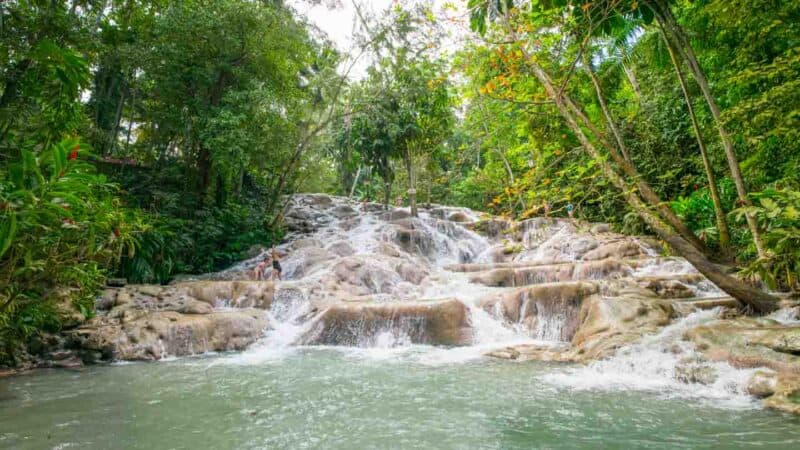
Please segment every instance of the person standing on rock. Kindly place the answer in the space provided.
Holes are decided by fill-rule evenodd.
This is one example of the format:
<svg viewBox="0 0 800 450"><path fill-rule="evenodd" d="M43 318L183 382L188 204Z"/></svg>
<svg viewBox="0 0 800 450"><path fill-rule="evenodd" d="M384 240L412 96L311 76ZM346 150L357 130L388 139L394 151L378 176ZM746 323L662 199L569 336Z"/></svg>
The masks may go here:
<svg viewBox="0 0 800 450"><path fill-rule="evenodd" d="M272 275L273 281L276 276L279 281L283 279L281 278L282 274L282 268L280 264L280 256L274 246L271 253L272 265L273 272L272 270Z"/></svg>
<svg viewBox="0 0 800 450"><path fill-rule="evenodd" d="M574 207L572 203L568 203L566 207L566 210L568 214L570 222L574 225Z"/></svg>
<svg viewBox="0 0 800 450"><path fill-rule="evenodd" d="M264 276L264 272L267 265L267 263L266 259L261 261L256 265L256 266L254 270L254 277L256 281L260 281L262 280Z"/></svg>

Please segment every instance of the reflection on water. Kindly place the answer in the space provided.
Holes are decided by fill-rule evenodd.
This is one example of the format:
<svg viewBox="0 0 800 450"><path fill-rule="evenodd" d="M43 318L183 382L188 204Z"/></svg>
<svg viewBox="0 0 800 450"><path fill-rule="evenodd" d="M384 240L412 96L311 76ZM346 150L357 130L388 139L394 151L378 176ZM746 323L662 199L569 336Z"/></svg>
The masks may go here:
<svg viewBox="0 0 800 450"><path fill-rule="evenodd" d="M162 363L99 367L80 372L56 371L0 380L0 448L30 449L51 448L331 448L553 448L640 447L663 448L734 447L754 446L785 448L800 443L800 420L756 408L733 409L711 402L693 402L650 391L571 389L546 380L551 374L565 370L564 366L539 363L508 363L481 359L459 364L427 365L421 357L437 349L406 347L417 358L373 358L368 349L348 351L326 348L298 349L280 358L247 365L223 363L230 355L214 355Z"/></svg>

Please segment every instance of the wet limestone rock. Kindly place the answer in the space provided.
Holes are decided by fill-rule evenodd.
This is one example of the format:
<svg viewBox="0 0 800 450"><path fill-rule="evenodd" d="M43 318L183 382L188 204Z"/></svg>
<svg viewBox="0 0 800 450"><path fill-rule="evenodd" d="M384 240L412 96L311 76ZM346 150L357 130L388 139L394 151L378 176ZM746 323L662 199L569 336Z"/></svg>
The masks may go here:
<svg viewBox="0 0 800 450"><path fill-rule="evenodd" d="M471 337L466 306L460 301L454 300L376 303L370 302L340 302L333 305L323 312L310 331L301 341L305 344L363 346L375 345L376 340L387 333L394 334L395 338L407 340L413 343L439 345L463 345L469 343Z"/></svg>
<svg viewBox="0 0 800 450"><path fill-rule="evenodd" d="M300 239L297 239L291 242L291 247L294 251L309 247L322 248L322 243L318 239L308 238L304 238Z"/></svg>
<svg viewBox="0 0 800 450"><path fill-rule="evenodd" d="M768 408L789 413L796 415L800 415L800 376L793 373L781 373L778 376L774 392L775 393L764 400L764 405Z"/></svg>
<svg viewBox="0 0 800 450"><path fill-rule="evenodd" d="M268 324L267 317L263 310L251 309L237 311L214 312L206 314L182 314L176 311L154 311L130 316L124 314L118 318L112 315L98 316L68 334L74 345L83 349L100 352L106 360L156 360L168 356L183 356L213 351L241 350L261 337Z"/></svg>
<svg viewBox="0 0 800 450"><path fill-rule="evenodd" d="M425 271L420 265L414 264L407 262L400 262L395 268L396 272L402 277L402 279L418 286L427 275Z"/></svg>
<svg viewBox="0 0 800 450"><path fill-rule="evenodd" d="M447 220L454 222L463 223L470 222L471 220L465 213L458 211L451 214L447 217Z"/></svg>
<svg viewBox="0 0 800 450"><path fill-rule="evenodd" d="M696 384L712 385L718 378L717 370L710 364L702 359L689 357L679 361L675 368L675 376L678 381L689 384Z"/></svg>
<svg viewBox="0 0 800 450"><path fill-rule="evenodd" d="M345 284L349 286L352 295L363 295L383 293L392 293L394 289L402 280L397 272L388 269L368 258L356 257L348 257L339 259L333 268L333 275L340 284Z"/></svg>
<svg viewBox="0 0 800 450"><path fill-rule="evenodd" d="M337 241L328 246L327 249L330 253L339 257L345 257L350 256L356 253L354 248L346 241Z"/></svg>
<svg viewBox="0 0 800 450"><path fill-rule="evenodd" d="M161 294L161 298L191 298L213 306L250 307L264 309L269 309L274 297L276 284L271 281L197 281L193 282L182 282L164 288L165 293Z"/></svg>
<svg viewBox="0 0 800 450"><path fill-rule="evenodd" d="M776 393L778 382L778 374L771 370L767 369L756 371L747 382L745 389L748 394L758 398L766 398Z"/></svg>
<svg viewBox="0 0 800 450"><path fill-rule="evenodd" d="M639 257L645 256L640 245L628 239L610 242L601 245L594 249L589 251L582 256L582 259L587 261L594 260L599 260L613 257L619 259Z"/></svg>
<svg viewBox="0 0 800 450"><path fill-rule="evenodd" d="M587 361L609 357L620 347L634 343L644 335L653 333L669 323L674 314L671 303L641 294L628 295L609 297L602 295L591 296L585 299L581 307L578 328L572 339L571 351L577 361Z"/></svg>
<svg viewBox="0 0 800 450"><path fill-rule="evenodd" d="M730 320L723 320L688 330L684 337L695 344L696 348L710 359L720 361L726 361L736 367L748 368L765 367L781 373L791 373L800 374L800 326L787 326L778 324L772 321L747 317L741 317Z"/></svg>
<svg viewBox="0 0 800 450"><path fill-rule="evenodd" d="M696 348L708 359L716 361L725 361L735 367L744 368L762 368L751 378L746 387L748 392L757 397L765 397L764 405L770 408L800 415L800 325L783 325L769 319L745 317L737 317L731 319L721 320L691 329L685 333L684 338L695 344Z"/></svg>

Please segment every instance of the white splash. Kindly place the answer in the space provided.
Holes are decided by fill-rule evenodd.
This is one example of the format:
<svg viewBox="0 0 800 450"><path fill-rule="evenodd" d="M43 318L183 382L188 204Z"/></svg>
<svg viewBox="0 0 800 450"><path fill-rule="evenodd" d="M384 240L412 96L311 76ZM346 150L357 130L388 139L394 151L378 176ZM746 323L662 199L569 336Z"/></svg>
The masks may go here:
<svg viewBox="0 0 800 450"><path fill-rule="evenodd" d="M751 369L737 369L724 362L702 362L690 343L684 341L680 338L686 330L718 318L721 309L694 312L662 329L659 333L645 337L637 344L621 349L612 358L593 362L588 365L545 374L542 378L546 382L576 390L636 390L661 392L668 396L690 397L710 399L721 405L736 408L750 408L756 403L745 393L744 386L755 371ZM681 366L704 371L708 374L708 384L681 382Z"/></svg>

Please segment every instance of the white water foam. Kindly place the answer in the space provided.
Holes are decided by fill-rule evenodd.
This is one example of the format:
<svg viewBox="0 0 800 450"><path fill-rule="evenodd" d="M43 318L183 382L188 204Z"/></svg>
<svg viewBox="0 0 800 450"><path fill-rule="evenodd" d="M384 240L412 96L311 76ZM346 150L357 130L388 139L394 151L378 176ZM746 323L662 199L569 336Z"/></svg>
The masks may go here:
<svg viewBox="0 0 800 450"><path fill-rule="evenodd" d="M681 337L686 330L718 318L721 309L694 312L662 329L659 333L644 337L639 343L622 349L609 359L592 362L585 366L553 372L542 376L542 380L555 385L577 390L633 390L663 392L666 396L689 397L714 400L716 404L734 408L747 408L755 406L755 401L744 392L744 386L756 369L737 369L724 362L701 362L691 344L683 341ZM682 364L690 369L713 371L717 377L709 384L680 382L680 368Z"/></svg>

